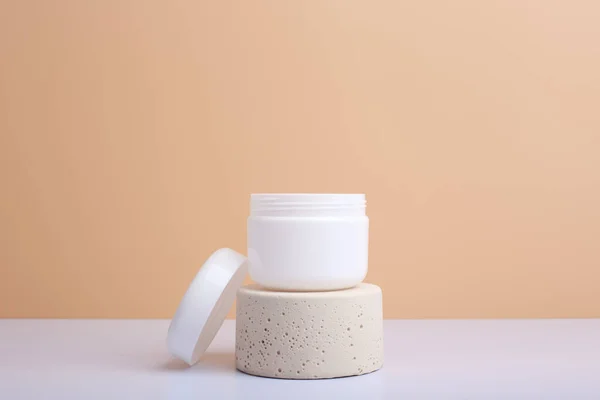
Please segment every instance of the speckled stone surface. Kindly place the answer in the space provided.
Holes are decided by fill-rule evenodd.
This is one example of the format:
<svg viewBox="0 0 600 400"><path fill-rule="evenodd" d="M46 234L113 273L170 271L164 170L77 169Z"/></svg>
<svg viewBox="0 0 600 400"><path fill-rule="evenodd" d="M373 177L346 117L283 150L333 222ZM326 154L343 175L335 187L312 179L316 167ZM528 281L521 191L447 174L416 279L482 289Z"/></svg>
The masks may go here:
<svg viewBox="0 0 600 400"><path fill-rule="evenodd" d="M383 363L383 342L382 291L377 285L362 283L355 287L344 290L324 292L281 292L264 289L257 285L250 285L240 288L237 295L236 322L236 366L240 371L254 375L290 379L311 379L330 378L365 374L381 368Z"/></svg>

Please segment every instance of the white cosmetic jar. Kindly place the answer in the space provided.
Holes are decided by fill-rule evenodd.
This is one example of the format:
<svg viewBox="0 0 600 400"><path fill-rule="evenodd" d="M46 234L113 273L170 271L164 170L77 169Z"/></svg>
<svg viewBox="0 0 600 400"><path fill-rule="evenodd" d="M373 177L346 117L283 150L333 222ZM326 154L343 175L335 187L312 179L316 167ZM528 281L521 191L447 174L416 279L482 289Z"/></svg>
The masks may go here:
<svg viewBox="0 0 600 400"><path fill-rule="evenodd" d="M368 269L368 238L369 220L365 213L366 203L365 194L252 194L248 222L248 266L250 275L253 280L266 288L293 291L318 291L344 289L354 286L363 281Z"/></svg>

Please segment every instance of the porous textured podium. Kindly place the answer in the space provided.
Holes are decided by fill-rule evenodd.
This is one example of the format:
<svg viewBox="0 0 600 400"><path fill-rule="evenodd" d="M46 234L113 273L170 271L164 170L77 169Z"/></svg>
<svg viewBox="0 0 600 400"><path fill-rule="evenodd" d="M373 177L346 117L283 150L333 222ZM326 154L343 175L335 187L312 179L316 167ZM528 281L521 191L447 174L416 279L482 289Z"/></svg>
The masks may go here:
<svg viewBox="0 0 600 400"><path fill-rule="evenodd" d="M236 323L236 368L251 375L291 379L311 379L330 378L365 374L381 368L383 361L383 342L382 291L377 285L362 283L353 288L343 290L322 292L283 292L264 289L257 285L250 285L240 288L237 294Z"/></svg>

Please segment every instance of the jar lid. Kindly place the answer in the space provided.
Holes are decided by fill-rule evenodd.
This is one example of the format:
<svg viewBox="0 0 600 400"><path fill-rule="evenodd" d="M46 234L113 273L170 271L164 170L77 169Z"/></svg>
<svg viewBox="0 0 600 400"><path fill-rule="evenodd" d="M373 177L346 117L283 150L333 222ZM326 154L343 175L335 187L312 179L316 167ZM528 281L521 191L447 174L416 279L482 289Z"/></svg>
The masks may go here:
<svg viewBox="0 0 600 400"><path fill-rule="evenodd" d="M225 320L227 314L235 299L237 291L242 285L247 272L246 257L227 247L214 252L203 265L191 283L182 300L170 324L167 339L167 345L170 353L191 365L195 364L207 349Z"/></svg>

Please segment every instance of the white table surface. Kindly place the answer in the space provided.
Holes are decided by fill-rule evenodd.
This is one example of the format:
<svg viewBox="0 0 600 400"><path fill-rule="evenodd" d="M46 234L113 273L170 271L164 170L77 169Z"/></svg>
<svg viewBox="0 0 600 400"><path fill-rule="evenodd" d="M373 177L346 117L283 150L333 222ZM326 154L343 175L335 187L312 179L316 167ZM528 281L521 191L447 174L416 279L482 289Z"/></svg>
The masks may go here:
<svg viewBox="0 0 600 400"><path fill-rule="evenodd" d="M207 399L360 399L566 399L600 399L600 320L385 320L385 365L380 371L357 377L311 381L278 380L250 376L234 370L234 321L226 321L201 363L191 368L167 355L165 340L169 320L0 320L0 399Z"/></svg>

